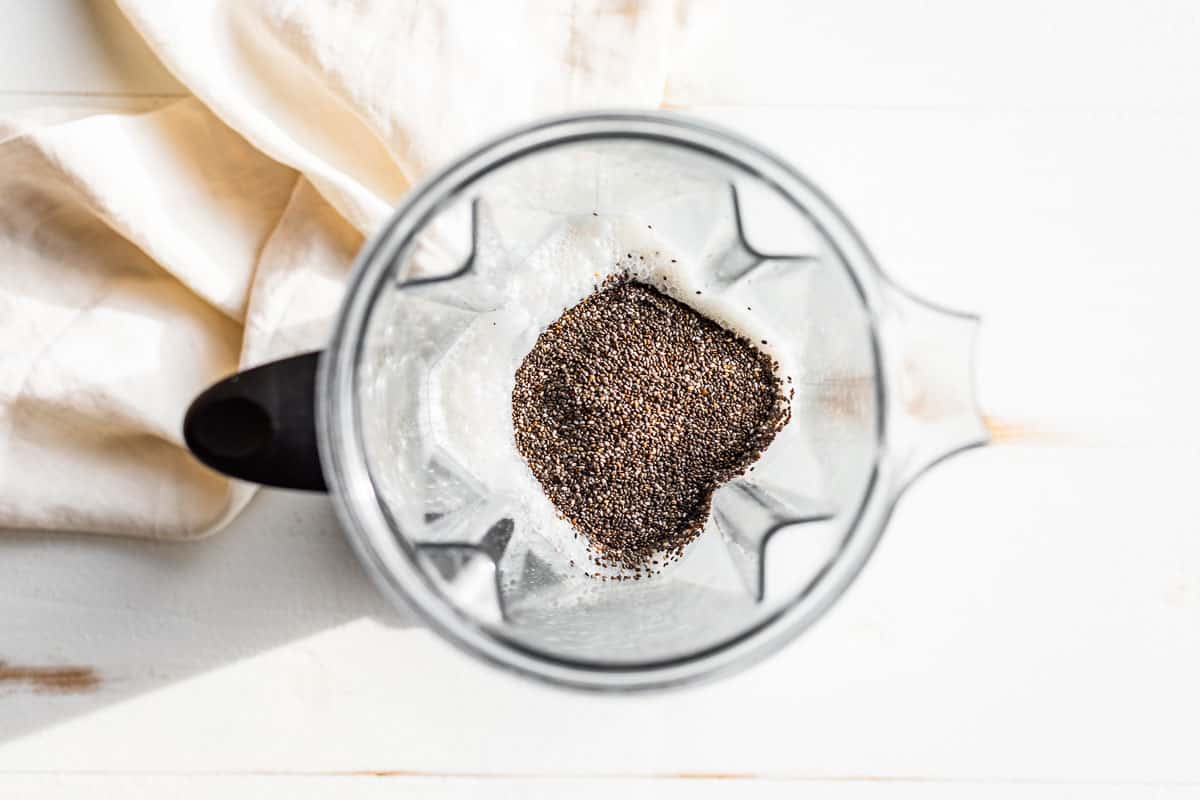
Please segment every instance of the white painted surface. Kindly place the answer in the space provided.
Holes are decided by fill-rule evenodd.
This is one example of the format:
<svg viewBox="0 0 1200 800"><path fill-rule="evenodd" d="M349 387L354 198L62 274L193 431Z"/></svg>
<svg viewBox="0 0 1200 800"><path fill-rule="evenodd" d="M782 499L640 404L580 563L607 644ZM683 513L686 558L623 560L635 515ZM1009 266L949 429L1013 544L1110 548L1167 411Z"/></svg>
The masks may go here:
<svg viewBox="0 0 1200 800"><path fill-rule="evenodd" d="M496 800L608 800L631 797L650 797L659 800L705 800L734 797L750 800L794 800L797 796L829 800L994 800L1130 800L1151 797L1155 800L1194 800L1200 793L1195 787L1177 786L971 782L832 781L824 780L800 781L693 779L657 780L584 778L580 779L500 779L349 775L293 776L122 775L118 776L20 776L7 778L6 787L23 800L40 800L65 796L119 798L123 800L159 800L166 795L176 800L247 797L257 800L299 800L349 796L366 800L417 797L439 800L479 799Z"/></svg>
<svg viewBox="0 0 1200 800"><path fill-rule="evenodd" d="M896 4L858 0L839 4L752 3L724 22L729 66L713 85L685 87L701 113L763 140L811 175L846 209L893 275L930 299L984 313L979 386L988 412L1008 423L1069 436L1035 435L966 455L934 470L903 501L876 557L839 606L807 636L764 665L710 687L635 699L581 696L529 685L469 660L380 600L353 559L323 498L264 492L230 530L204 543L161 545L72 536L0 535L0 660L29 665L74 664L95 668L101 685L83 694L40 694L11 686L0 691L0 794L7 796L390 796L404 789L423 796L697 796L950 797L1179 797L1196 795L1200 776L1200 529L1189 498L1200 444L1193 422L1197 389L1191 304L1200 291L1200 48L1200 6L1190 3ZM141 109L180 91L105 2L0 0L0 111L45 103ZM749 776L738 780L675 779L680 774Z"/></svg>

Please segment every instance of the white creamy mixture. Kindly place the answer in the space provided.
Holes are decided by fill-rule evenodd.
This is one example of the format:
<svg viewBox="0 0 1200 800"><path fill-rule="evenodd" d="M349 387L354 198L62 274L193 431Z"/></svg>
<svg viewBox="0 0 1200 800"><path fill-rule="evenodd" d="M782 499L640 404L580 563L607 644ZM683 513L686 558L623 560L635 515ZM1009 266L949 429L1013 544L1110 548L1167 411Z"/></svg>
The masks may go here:
<svg viewBox="0 0 1200 800"><path fill-rule="evenodd" d="M759 343L772 335L751 312L704 290L703 278L693 261L684 258L646 224L629 218L579 216L554 231L502 282L508 293L508 301L497 311L480 314L431 372L429 401L433 433L441 447L495 495L504 495L517 525L538 531L562 556L583 565L587 546L556 513L516 449L512 424L511 396L515 371L541 332L567 309L592 292L608 275L627 272L644 279L707 316L742 333L781 361L781 374L790 374L785 354Z"/></svg>

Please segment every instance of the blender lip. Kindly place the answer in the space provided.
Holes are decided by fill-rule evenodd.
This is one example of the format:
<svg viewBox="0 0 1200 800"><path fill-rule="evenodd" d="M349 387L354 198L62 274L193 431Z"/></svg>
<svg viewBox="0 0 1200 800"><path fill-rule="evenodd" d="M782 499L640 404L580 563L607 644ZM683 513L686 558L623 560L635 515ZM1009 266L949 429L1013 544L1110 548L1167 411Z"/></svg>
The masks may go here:
<svg viewBox="0 0 1200 800"><path fill-rule="evenodd" d="M560 116L539 121L489 140L415 187L357 256L330 342L322 357L317 382L317 424L322 464L347 538L379 588L397 603L410 606L456 646L498 665L549 683L587 689L617 691L658 688L705 680L749 665L784 646L823 615L861 571L879 539L901 490L887 454L886 428L887 388L877 319L883 302L881 286L889 283L852 225L822 192L785 161L735 133L672 113L608 111ZM822 570L800 591L747 628L713 646L682 656L639 663L590 662L541 651L474 621L442 599L416 561L415 549L401 536L394 536L366 461L354 399L354 382L370 311L385 286L391 259L449 197L511 160L548 147L606 138L653 140L702 152L769 183L817 227L846 269L870 321L869 337L875 374L876 454L860 503L841 542ZM798 188L808 203L795 196Z"/></svg>

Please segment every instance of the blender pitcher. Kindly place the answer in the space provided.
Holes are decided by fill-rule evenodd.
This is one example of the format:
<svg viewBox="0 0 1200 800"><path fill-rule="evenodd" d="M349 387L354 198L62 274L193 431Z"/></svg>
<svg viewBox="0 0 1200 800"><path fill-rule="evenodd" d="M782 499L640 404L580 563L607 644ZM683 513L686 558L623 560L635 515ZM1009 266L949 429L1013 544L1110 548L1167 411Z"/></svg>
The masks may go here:
<svg viewBox="0 0 1200 800"><path fill-rule="evenodd" d="M360 254L327 349L251 369L215 385L195 400L185 422L186 441L199 458L222 472L259 483L331 491L351 542L370 575L394 601L414 606L435 630L474 655L541 680L590 689L638 689L690 682L741 667L777 649L811 624L840 596L873 551L895 502L910 482L938 460L988 440L974 401L971 364L977 319L918 301L885 278L851 225L818 189L786 163L734 134L673 115L606 113L557 118L508 134L470 153L416 189ZM586 544L555 511L516 450L510 414L514 372L545 327L611 275L669 279L670 295L752 340L777 361L791 396L791 418L751 470L717 488L705 527L677 561L646 580L606 581L588 568Z"/></svg>

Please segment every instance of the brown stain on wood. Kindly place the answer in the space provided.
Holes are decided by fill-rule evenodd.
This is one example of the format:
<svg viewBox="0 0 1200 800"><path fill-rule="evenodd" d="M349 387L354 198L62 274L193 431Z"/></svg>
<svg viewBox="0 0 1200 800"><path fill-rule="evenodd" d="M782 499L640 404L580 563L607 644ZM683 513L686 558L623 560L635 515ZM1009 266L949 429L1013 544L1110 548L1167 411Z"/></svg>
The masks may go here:
<svg viewBox="0 0 1200 800"><path fill-rule="evenodd" d="M1084 443L1078 435L1050 429L1035 423L1001 419L986 415L981 419L991 436L991 444L1079 445Z"/></svg>
<svg viewBox="0 0 1200 800"><path fill-rule="evenodd" d="M0 687L7 684L27 687L36 693L68 694L89 692L97 689L101 683L100 676L93 668L84 666L22 666L0 660Z"/></svg>
<svg viewBox="0 0 1200 800"><path fill-rule="evenodd" d="M869 376L843 376L816 382L797 383L797 400L811 403L822 413L845 422L865 422L874 416L874 379ZM984 414L980 419L990 435L990 444L1005 445L1066 446L1085 447L1104 446L1112 443L1102 437L1086 433L1061 430L1034 421L1003 418ZM917 416L936 417L946 409L935 406L935 401L927 395L918 394L908 400L907 411Z"/></svg>

